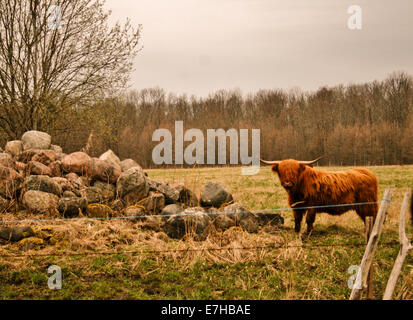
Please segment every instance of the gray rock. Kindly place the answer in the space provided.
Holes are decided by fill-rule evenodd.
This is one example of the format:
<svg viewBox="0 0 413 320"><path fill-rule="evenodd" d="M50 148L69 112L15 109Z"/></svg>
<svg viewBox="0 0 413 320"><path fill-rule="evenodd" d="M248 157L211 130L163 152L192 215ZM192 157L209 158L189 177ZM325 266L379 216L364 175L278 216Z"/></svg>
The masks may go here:
<svg viewBox="0 0 413 320"><path fill-rule="evenodd" d="M13 157L19 154L23 151L23 145L21 141L19 140L16 140L7 142L5 148L5 152L9 154Z"/></svg>
<svg viewBox="0 0 413 320"><path fill-rule="evenodd" d="M77 196L74 192L67 190L68 191L64 191L63 194L63 198L76 198Z"/></svg>
<svg viewBox="0 0 413 320"><path fill-rule="evenodd" d="M57 154L62 154L63 152L62 146L61 148L60 146L51 144L50 149L52 150Z"/></svg>
<svg viewBox="0 0 413 320"><path fill-rule="evenodd" d="M121 173L120 169L118 169L112 164L106 161L101 160L97 158L92 158L92 160L91 171L87 173L92 179L115 184L121 174Z"/></svg>
<svg viewBox="0 0 413 320"><path fill-rule="evenodd" d="M36 131L29 131L25 133L24 133L21 139L23 146L23 150L34 149L49 149L51 145L51 136L48 134L44 132Z"/></svg>
<svg viewBox="0 0 413 320"><path fill-rule="evenodd" d="M121 166L121 162L120 160L113 151L109 149L109 150L102 154L98 159L106 162L110 164L117 169L117 170L122 171Z"/></svg>
<svg viewBox="0 0 413 320"><path fill-rule="evenodd" d="M146 178L147 183L150 191L156 191L162 193L165 197L165 203L168 204L173 204L178 202L179 200L179 191L165 183L155 181L155 180L148 178Z"/></svg>
<svg viewBox="0 0 413 320"><path fill-rule="evenodd" d="M258 230L258 224L256 220L256 217L247 209L243 206L241 204L235 203L224 208L223 212L233 219L237 226L243 227L242 228L242 229L250 233L256 233Z"/></svg>
<svg viewBox="0 0 413 320"><path fill-rule="evenodd" d="M100 203L104 201L104 197L101 189L100 189L96 187L85 187L85 188L81 190L81 192L82 196L86 199L88 204L93 204Z"/></svg>
<svg viewBox="0 0 413 320"><path fill-rule="evenodd" d="M208 182L204 187L201 194L201 205L204 207L209 207L213 206L214 207L219 208L225 203L230 203L233 199L232 195L221 185L217 183L212 182Z"/></svg>
<svg viewBox="0 0 413 320"><path fill-rule="evenodd" d="M7 241L11 241L16 242L22 240L22 239L34 236L35 234L32 228L30 227L15 227L13 228L5 228L0 230L0 238Z"/></svg>
<svg viewBox="0 0 413 320"><path fill-rule="evenodd" d="M26 175L45 175L52 176L52 170L47 166L39 162L35 161L30 161L25 168L25 171Z"/></svg>
<svg viewBox="0 0 413 320"><path fill-rule="evenodd" d="M267 225L277 227L282 226L284 223L284 219L280 214L276 213L255 213L257 223L261 226L265 226Z"/></svg>
<svg viewBox="0 0 413 320"><path fill-rule="evenodd" d="M73 191L79 188L79 185L78 185L71 181L65 178L61 177L52 177L51 179L57 183L58 183L61 188L63 192L68 191Z"/></svg>
<svg viewBox="0 0 413 320"><path fill-rule="evenodd" d="M61 177L62 175L62 165L61 161L55 161L51 163L47 166L50 168L52 175L52 176L57 177Z"/></svg>
<svg viewBox="0 0 413 320"><path fill-rule="evenodd" d="M56 153L52 150L39 150L31 159L32 161L36 161L41 163L47 166L51 164L52 162L56 161Z"/></svg>
<svg viewBox="0 0 413 320"><path fill-rule="evenodd" d="M161 215L165 215L169 216L183 213L183 208L178 204L171 204L164 207L161 212Z"/></svg>
<svg viewBox="0 0 413 320"><path fill-rule="evenodd" d="M24 186L27 190L36 190L54 194L58 196L62 196L62 187L59 185L60 184L48 176L42 175L30 175L32 176L27 177L25 181Z"/></svg>
<svg viewBox="0 0 413 320"><path fill-rule="evenodd" d="M62 161L62 169L66 172L71 173L75 173L80 175L89 174L92 170L92 158L84 152L75 152L65 156L61 161Z"/></svg>
<svg viewBox="0 0 413 320"><path fill-rule="evenodd" d="M39 150L29 149L22 152L15 157L16 161L21 162L26 164L30 161L31 161L34 156L41 151Z"/></svg>
<svg viewBox="0 0 413 320"><path fill-rule="evenodd" d="M104 200L109 201L111 201L115 199L116 191L116 186L107 182L97 181L95 181L93 185L93 187L100 189Z"/></svg>
<svg viewBox="0 0 413 320"><path fill-rule="evenodd" d="M23 204L30 212L37 213L48 213L53 212L57 209L58 197L53 194L40 191L30 190L24 193L23 200Z"/></svg>
<svg viewBox="0 0 413 320"><path fill-rule="evenodd" d="M84 181L75 173L70 173L66 175L65 174L65 179L66 179L72 183L73 184L77 186L77 188L84 186Z"/></svg>
<svg viewBox="0 0 413 320"><path fill-rule="evenodd" d="M145 209L139 206L130 206L125 209L125 215L129 217L135 217L146 216L147 213L146 213ZM145 218L138 218L136 219L140 221L145 220Z"/></svg>
<svg viewBox="0 0 413 320"><path fill-rule="evenodd" d="M86 199L82 198L74 197L65 197L67 198L62 198L58 200L58 211L65 217L75 217L79 215L79 213L83 213L86 212L87 204L87 203Z"/></svg>
<svg viewBox="0 0 413 320"><path fill-rule="evenodd" d="M197 213L186 216L182 215L173 216L168 219L165 223L163 227L166 234L171 238L177 239L181 239L185 237L193 237L194 240L198 241L202 241L206 239L208 235L211 220L209 216L201 212L197 212Z"/></svg>
<svg viewBox="0 0 413 320"><path fill-rule="evenodd" d="M121 170L122 172L126 171L131 168L136 167L141 168L139 169L143 171L143 170L139 165L139 164L132 159L126 159L120 162Z"/></svg>
<svg viewBox="0 0 413 320"><path fill-rule="evenodd" d="M117 195L125 201L126 205L138 203L137 202L148 196L149 191L149 187L146 181L146 178L142 171L137 168L131 168L121 174L117 182L116 189Z"/></svg>
<svg viewBox="0 0 413 320"><path fill-rule="evenodd" d="M141 205L145 207L146 211L152 214L160 213L165 206L165 197L162 193L151 191L150 190L148 197L143 201L139 202L139 205Z"/></svg>
<svg viewBox="0 0 413 320"><path fill-rule="evenodd" d="M236 226L235 220L230 217L229 216L224 214L220 214L213 218L214 219L213 222L216 230L222 232L232 227Z"/></svg>
<svg viewBox="0 0 413 320"><path fill-rule="evenodd" d="M194 192L187 188L186 188L184 184L180 183L172 187L179 192L179 197L178 201L188 207L195 207L199 205L199 203L198 198Z"/></svg>

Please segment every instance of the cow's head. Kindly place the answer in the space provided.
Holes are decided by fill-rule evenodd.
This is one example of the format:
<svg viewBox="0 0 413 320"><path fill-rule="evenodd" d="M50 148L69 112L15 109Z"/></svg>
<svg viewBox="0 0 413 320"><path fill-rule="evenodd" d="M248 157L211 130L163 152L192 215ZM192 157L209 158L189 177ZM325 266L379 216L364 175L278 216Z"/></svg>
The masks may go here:
<svg viewBox="0 0 413 320"><path fill-rule="evenodd" d="M293 191L297 185L301 174L306 168L306 166L312 167L314 163L320 160L322 157L316 159L311 161L299 161L291 159L279 161L269 161L261 160L261 162L267 165L271 165L271 170L278 175L282 186L288 191L291 190Z"/></svg>

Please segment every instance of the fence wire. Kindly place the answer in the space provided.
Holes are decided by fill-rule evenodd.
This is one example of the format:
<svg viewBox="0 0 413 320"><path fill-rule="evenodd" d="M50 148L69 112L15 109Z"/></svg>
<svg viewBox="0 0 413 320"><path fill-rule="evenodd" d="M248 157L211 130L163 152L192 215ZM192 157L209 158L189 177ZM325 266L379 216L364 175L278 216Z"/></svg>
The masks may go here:
<svg viewBox="0 0 413 320"><path fill-rule="evenodd" d="M176 217L187 217L203 215L213 216L222 215L232 215L250 213L254 214L265 213L270 214L284 211L295 210L321 209L326 208L348 207L378 204L382 202L361 202L359 203L341 204L317 206L299 207L274 208L270 209L254 210L246 210L248 211L241 210L234 212L204 212L188 213L157 215L144 215L126 216L104 217L92 217L70 218L37 219L6 220L0 220L0 224L8 224L31 223L56 222L85 221L97 221L120 220L141 220L151 218L168 218L173 216ZM383 201L387 201L384 198Z"/></svg>
<svg viewBox="0 0 413 320"><path fill-rule="evenodd" d="M152 254L175 253L203 252L216 251L223 251L227 250L236 251L236 250L243 251L274 249L288 249L293 248L310 249L325 248L348 247L365 247L366 243L342 243L320 244L312 244L308 245L304 244L291 245L287 244L275 244L259 246L241 247L230 247L208 248L196 248L176 249L154 250L134 250L112 251L79 252L57 253L40 253L18 254L0 254L0 258L22 258L45 257L57 257L80 256L112 255L133 254ZM399 241L387 241L379 244L382 246L390 247L391 246L399 245Z"/></svg>

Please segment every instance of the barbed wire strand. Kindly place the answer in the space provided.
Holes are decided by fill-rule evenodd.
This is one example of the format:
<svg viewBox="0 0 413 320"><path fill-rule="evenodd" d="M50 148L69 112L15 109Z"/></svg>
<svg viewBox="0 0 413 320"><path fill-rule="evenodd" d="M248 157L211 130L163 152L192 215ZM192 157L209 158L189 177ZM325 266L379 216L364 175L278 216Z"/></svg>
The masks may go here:
<svg viewBox="0 0 413 320"><path fill-rule="evenodd" d="M218 215L227 215L244 214L250 212L253 214L265 213L269 214L283 211L296 210L321 209L324 208L347 207L378 204L385 202L391 203L387 199L383 199L382 202L365 202L345 204L327 205L319 206L297 207L276 208L268 209L246 211L242 210L235 212L197 212L192 214L188 213L157 215L150 215L128 216L104 217L95 217L73 218L65 218L43 219L32 219L10 220L0 220L0 224L8 224L31 223L56 222L85 221L97 221L120 220L132 220L154 218L168 218L173 216L176 217L189 217L197 215L207 215L211 216ZM394 201L393 204L397 204Z"/></svg>
<svg viewBox="0 0 413 320"><path fill-rule="evenodd" d="M297 248L308 249L340 247L365 247L366 243L335 243L330 244L314 244L308 245L304 244L300 245L290 245L286 244L258 246L242 247L230 247L208 248L196 248L176 249L154 250L135 250L113 251L80 252L58 253L14 254L0 254L0 258L15 258L46 257L55 257L78 256L108 255L137 254L148 254L175 253L198 252L213 251L238 250L242 251L247 250L249 251L263 249L284 249ZM399 241L389 241L380 243L381 246L391 246L398 245Z"/></svg>

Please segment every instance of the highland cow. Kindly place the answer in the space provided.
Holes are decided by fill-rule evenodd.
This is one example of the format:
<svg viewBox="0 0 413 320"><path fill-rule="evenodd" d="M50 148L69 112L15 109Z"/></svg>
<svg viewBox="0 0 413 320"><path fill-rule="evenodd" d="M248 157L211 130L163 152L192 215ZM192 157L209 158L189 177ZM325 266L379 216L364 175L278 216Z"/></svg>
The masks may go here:
<svg viewBox="0 0 413 320"><path fill-rule="evenodd" d="M342 172L330 172L312 168L313 164L321 158L311 161L299 161L290 159L281 161L267 161L261 160L261 162L267 165L271 165L273 173L278 175L282 186L287 191L289 205L293 210L295 222L295 231L299 234L301 227L301 221L306 211L307 234L311 233L317 213L327 213L333 215L340 215L350 210L355 210L364 223L367 216L372 216L375 221L378 208L377 202L378 186L378 182L376 176L369 170L362 168L358 168ZM369 203L365 204L360 205L360 203ZM309 207L315 208L305 209Z"/></svg>

